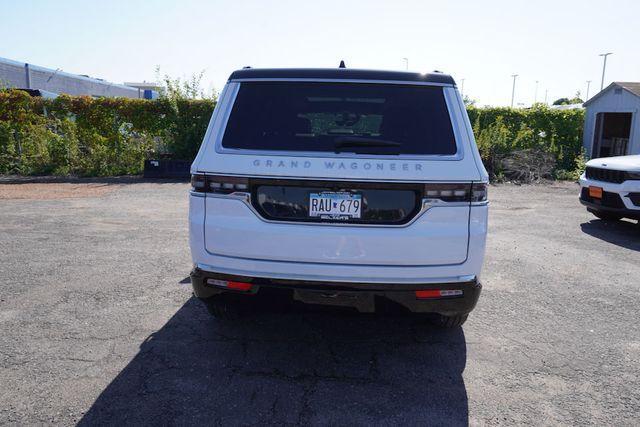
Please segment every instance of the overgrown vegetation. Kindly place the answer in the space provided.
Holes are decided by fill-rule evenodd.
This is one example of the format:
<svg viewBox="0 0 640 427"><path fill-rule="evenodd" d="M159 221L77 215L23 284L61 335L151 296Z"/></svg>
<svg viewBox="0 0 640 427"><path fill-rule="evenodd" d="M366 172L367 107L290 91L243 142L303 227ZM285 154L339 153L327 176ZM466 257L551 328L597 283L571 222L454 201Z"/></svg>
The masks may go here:
<svg viewBox="0 0 640 427"><path fill-rule="evenodd" d="M467 108L478 146L485 165L492 178L497 180L508 179L527 181L548 178L566 178L575 175L583 165L582 142L582 130L584 119L584 111L579 109L565 110L554 110L538 104L534 108L528 109L496 108Z"/></svg>
<svg viewBox="0 0 640 427"><path fill-rule="evenodd" d="M27 93L17 90L0 91L0 174L38 175L42 174L92 176L103 176L141 173L144 159L167 155L181 159L192 159L196 153L214 107L216 101L164 97L153 101L140 99L73 97L64 95L52 100L30 97Z"/></svg>
<svg viewBox="0 0 640 427"><path fill-rule="evenodd" d="M168 156L178 159L190 160L195 156L215 105L215 98L193 99L203 94L192 89L199 86L198 81L173 81L164 83L170 88L161 99L150 100L61 96L53 100L31 97L21 90L0 90L0 174L102 176L141 173L144 159ZM552 110L539 105L531 109L483 108L468 106L469 115L485 165L494 179L514 179L526 181L547 178L573 179L583 167L582 142L583 110Z"/></svg>

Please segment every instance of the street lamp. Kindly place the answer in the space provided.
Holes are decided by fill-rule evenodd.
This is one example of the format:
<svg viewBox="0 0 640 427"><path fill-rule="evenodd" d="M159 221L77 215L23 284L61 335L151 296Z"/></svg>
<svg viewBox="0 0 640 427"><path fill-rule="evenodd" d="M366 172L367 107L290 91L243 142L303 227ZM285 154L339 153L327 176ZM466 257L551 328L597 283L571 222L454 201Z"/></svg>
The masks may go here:
<svg viewBox="0 0 640 427"><path fill-rule="evenodd" d="M607 52L609 53L605 53L598 55L602 57L603 57L603 67L601 83L601 90L603 89L604 83L605 73L607 60L607 56L611 55L613 53L611 52Z"/></svg>
<svg viewBox="0 0 640 427"><path fill-rule="evenodd" d="M513 81L512 89L511 104L511 108L513 108L514 101L515 89L516 79L518 76L519 75L516 74L512 75Z"/></svg>
<svg viewBox="0 0 640 427"><path fill-rule="evenodd" d="M587 80L589 81L586 81L587 85L586 95L585 98L585 103L589 98L589 92L591 80Z"/></svg>
<svg viewBox="0 0 640 427"><path fill-rule="evenodd" d="M464 96L464 84L465 80L463 77L461 80L461 94L463 98Z"/></svg>
<svg viewBox="0 0 640 427"><path fill-rule="evenodd" d="M539 81L537 79L535 82L535 87L534 100L534 104L538 103L537 102L538 85Z"/></svg>
<svg viewBox="0 0 640 427"><path fill-rule="evenodd" d="M405 62L405 70L408 70L409 59L405 57L404 59L403 57L403 61Z"/></svg>

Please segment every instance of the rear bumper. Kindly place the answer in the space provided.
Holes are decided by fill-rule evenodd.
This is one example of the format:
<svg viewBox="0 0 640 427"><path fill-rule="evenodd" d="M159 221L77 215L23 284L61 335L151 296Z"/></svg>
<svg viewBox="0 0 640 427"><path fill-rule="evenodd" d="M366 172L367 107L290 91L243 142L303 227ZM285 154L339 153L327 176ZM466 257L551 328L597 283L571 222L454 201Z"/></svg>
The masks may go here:
<svg viewBox="0 0 640 427"><path fill-rule="evenodd" d="M235 247L237 253L223 255L210 252L206 249L205 197L196 197L192 195L190 199L189 240L193 264L205 271L211 271L230 275L323 282L378 283L410 284L437 283L460 276L472 276L480 277L485 250L488 206L471 206L468 219L468 244L464 245L466 259L458 264L450 260L435 264L434 259L442 256L441 246L428 235L420 237L412 232L417 223L404 229L392 228L372 229L366 226L354 231L352 227L330 226L319 226L260 223L260 230L279 233L262 242L258 251L254 230L238 227L234 240L219 240L218 244L228 247ZM333 246L309 256L311 246L315 241L314 237L338 230L343 234L335 239ZM408 262L405 256L408 250L412 251L411 257L415 258L415 253L422 254L429 262L415 264ZM236 224L237 216L230 215L223 218L217 225ZM292 242L292 231L299 232L301 227L309 234ZM384 232L375 243L361 238L369 238ZM309 258L305 262L290 260L292 256ZM406 239L389 239L400 232ZM375 257L368 256L370 250L376 250ZM432 214L443 208L433 207ZM236 201L242 208L244 203ZM444 233L443 229L433 233Z"/></svg>
<svg viewBox="0 0 640 427"><path fill-rule="evenodd" d="M196 267L191 273L191 280L195 296L204 300L222 294L237 294L238 297L255 299L274 296L295 300L303 303L323 305L352 307L361 312L376 312L376 305L386 299L400 305L411 312L434 313L450 316L467 314L473 310L479 298L482 286L475 276L466 281L417 284L332 282L316 281L286 280L261 277L237 276L206 271ZM207 279L223 280L252 283L251 291L242 293L208 285ZM415 292L420 290L462 290L462 296L428 299L417 299Z"/></svg>

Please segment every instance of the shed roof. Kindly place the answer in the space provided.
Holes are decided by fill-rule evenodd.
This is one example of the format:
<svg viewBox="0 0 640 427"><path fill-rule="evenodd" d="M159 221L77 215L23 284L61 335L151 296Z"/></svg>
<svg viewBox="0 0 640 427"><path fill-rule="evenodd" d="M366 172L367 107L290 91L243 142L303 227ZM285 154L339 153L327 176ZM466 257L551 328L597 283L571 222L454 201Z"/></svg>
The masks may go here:
<svg viewBox="0 0 640 427"><path fill-rule="evenodd" d="M640 82L616 82L614 83L618 85L638 96L640 96Z"/></svg>
<svg viewBox="0 0 640 427"><path fill-rule="evenodd" d="M636 96L640 98L640 82L612 82L612 83L584 103L583 106L590 104L612 88L613 87L618 87L626 90Z"/></svg>

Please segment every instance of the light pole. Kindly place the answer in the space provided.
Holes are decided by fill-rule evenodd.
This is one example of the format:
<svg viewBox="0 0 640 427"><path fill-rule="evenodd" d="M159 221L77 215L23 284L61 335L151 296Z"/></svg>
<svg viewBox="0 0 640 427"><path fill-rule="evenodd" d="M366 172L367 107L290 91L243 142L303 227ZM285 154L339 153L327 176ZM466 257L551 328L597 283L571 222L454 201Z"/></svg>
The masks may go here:
<svg viewBox="0 0 640 427"><path fill-rule="evenodd" d="M403 61L405 62L405 70L408 70L409 63L409 59L405 57L404 59L403 57Z"/></svg>
<svg viewBox="0 0 640 427"><path fill-rule="evenodd" d="M463 77L461 80L461 96L464 97L464 84L465 80Z"/></svg>
<svg viewBox="0 0 640 427"><path fill-rule="evenodd" d="M598 55L602 57L603 57L604 61L603 62L603 67L601 83L601 91L602 91L604 84L605 73L607 60L607 56L611 55L613 53L611 52L607 52L609 53L605 53Z"/></svg>
<svg viewBox="0 0 640 427"><path fill-rule="evenodd" d="M585 103L589 98L589 92L591 80L588 80L587 82L586 80L587 86L585 99Z"/></svg>
<svg viewBox="0 0 640 427"><path fill-rule="evenodd" d="M519 75L516 74L512 75L513 81L512 89L511 104L511 108L513 108L515 92L515 89L516 79L518 76Z"/></svg>
<svg viewBox="0 0 640 427"><path fill-rule="evenodd" d="M539 82L537 79L535 82L534 103L534 104L537 103L538 84Z"/></svg>
<svg viewBox="0 0 640 427"><path fill-rule="evenodd" d="M548 90L549 89L545 89L545 94L544 103L547 104Z"/></svg>

